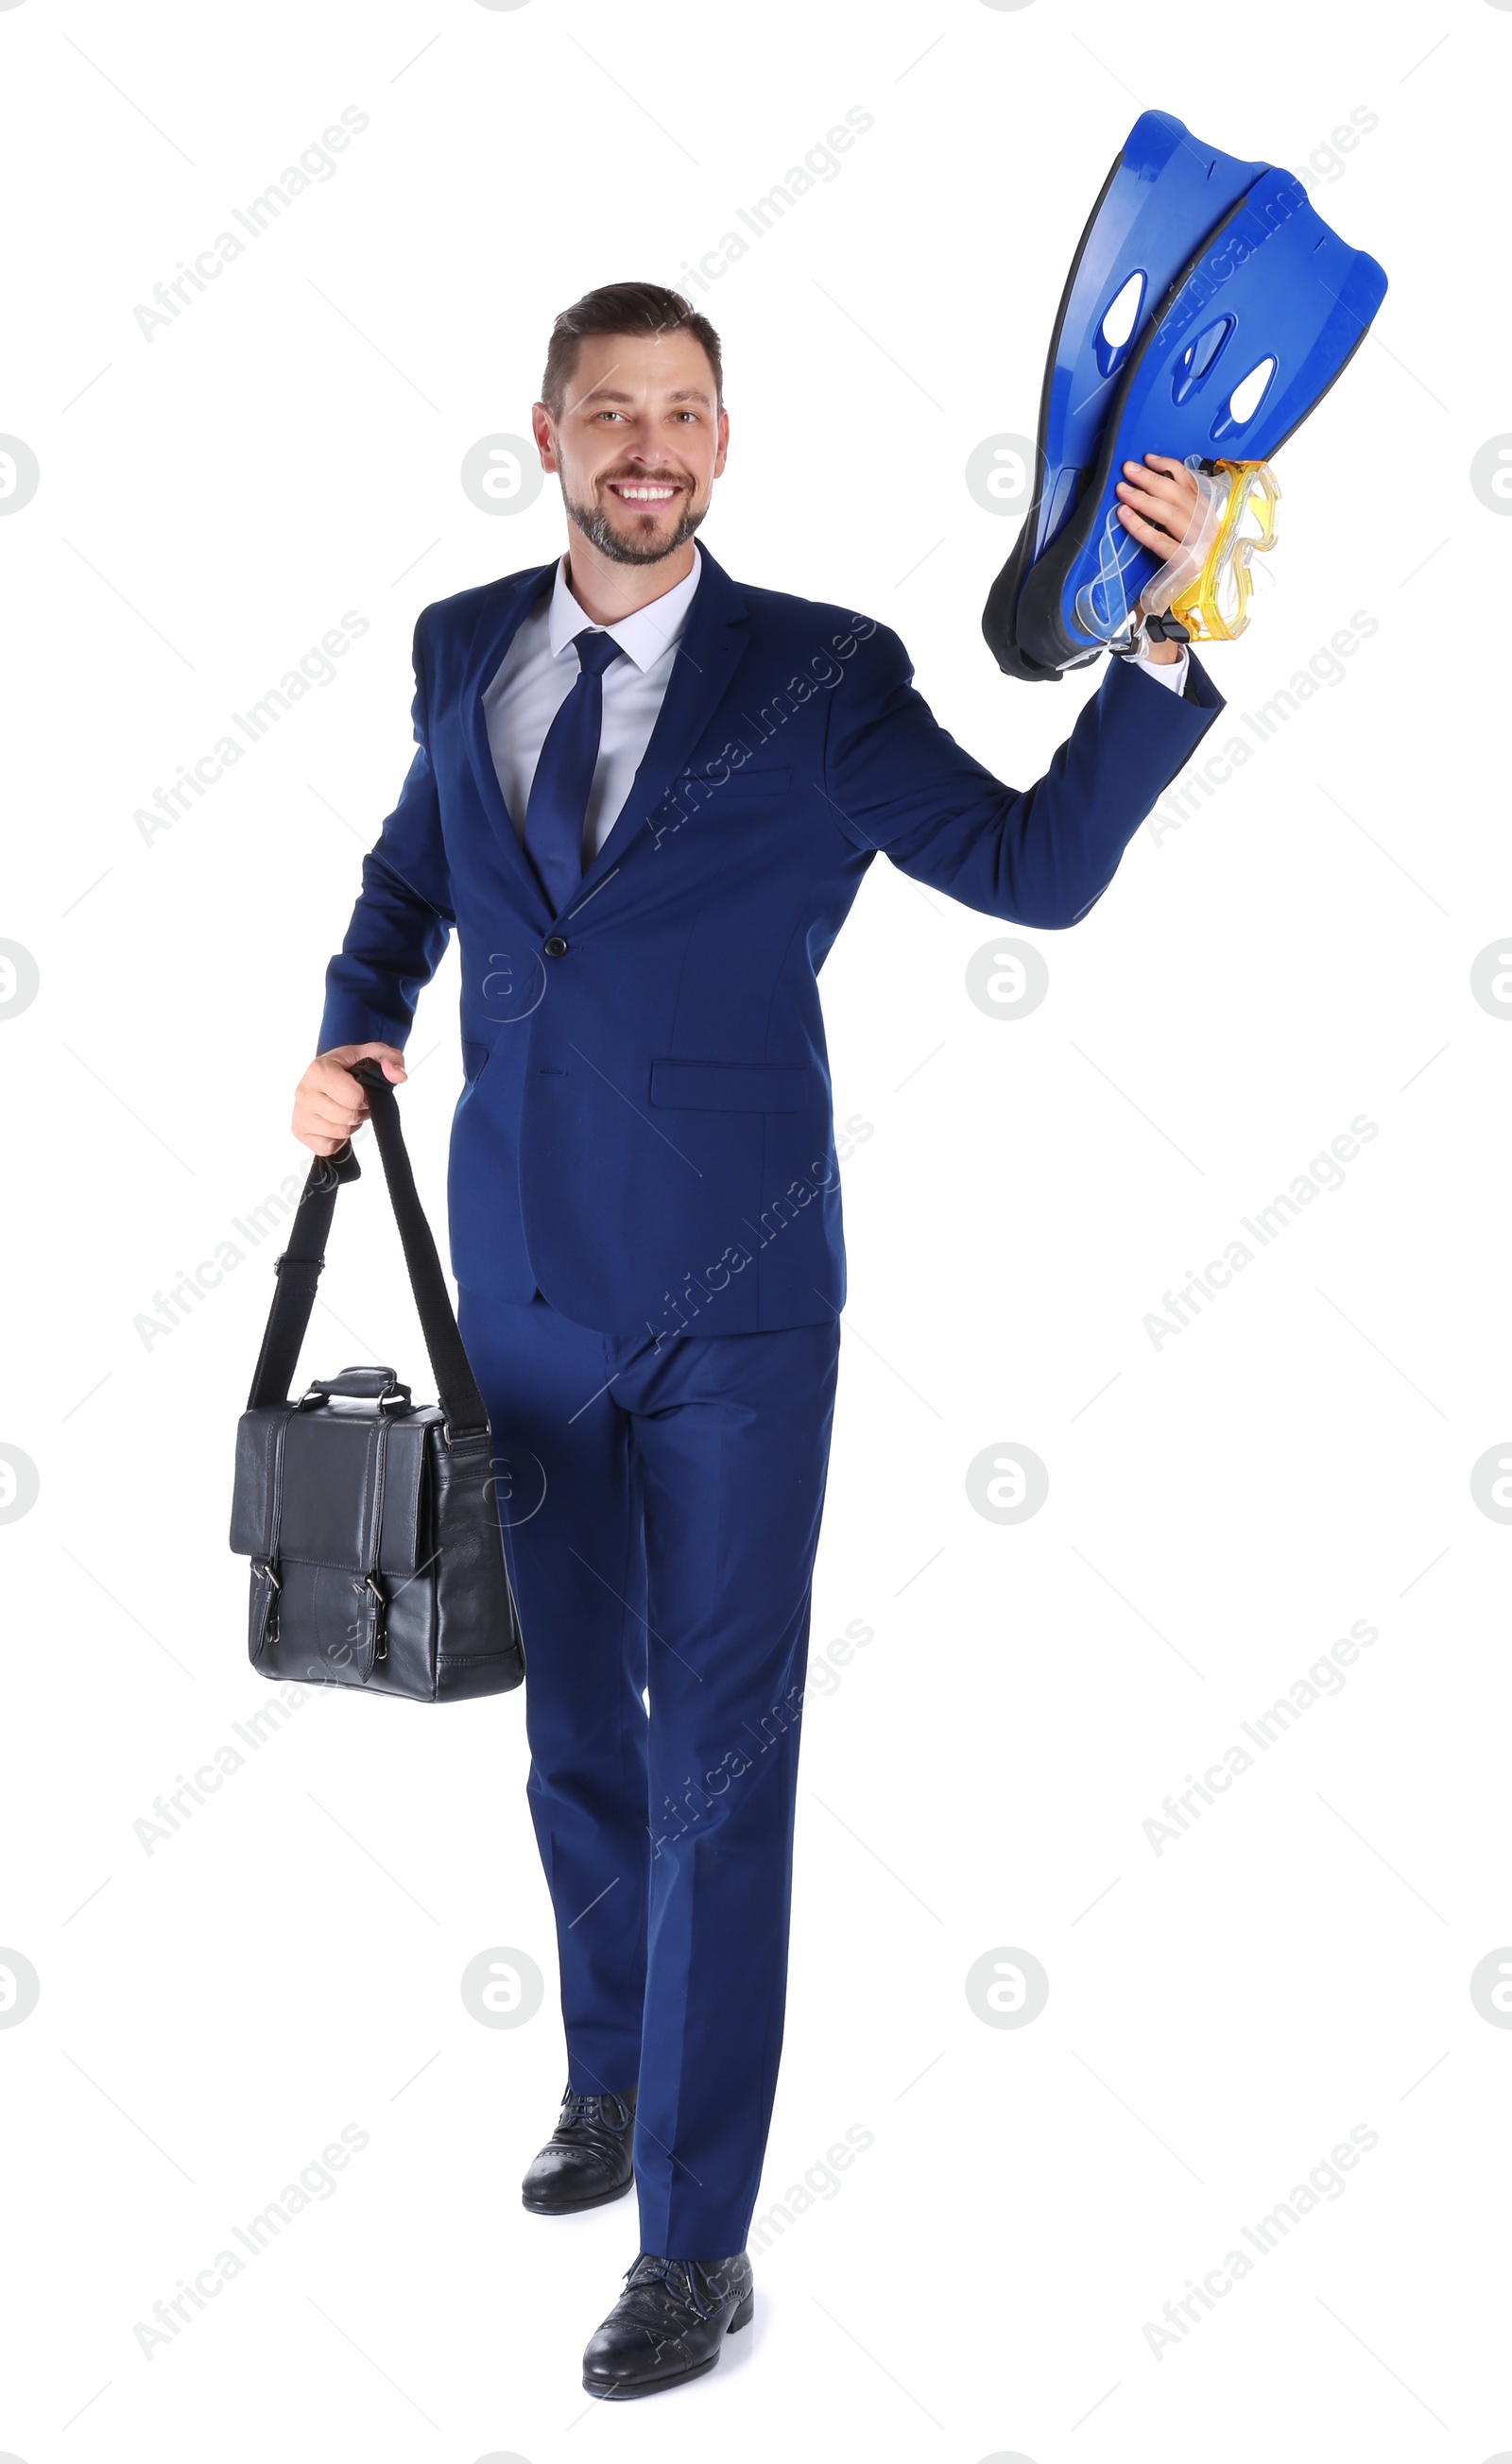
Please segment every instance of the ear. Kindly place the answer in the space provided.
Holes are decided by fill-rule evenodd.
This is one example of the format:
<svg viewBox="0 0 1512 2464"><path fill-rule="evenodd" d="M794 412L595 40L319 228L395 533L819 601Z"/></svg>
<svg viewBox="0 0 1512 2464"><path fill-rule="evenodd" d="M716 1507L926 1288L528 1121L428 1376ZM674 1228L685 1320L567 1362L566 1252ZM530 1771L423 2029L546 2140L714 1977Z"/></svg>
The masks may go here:
<svg viewBox="0 0 1512 2464"><path fill-rule="evenodd" d="M717 452L713 475L717 478L723 474L727 458L729 425L727 411L721 409L717 427Z"/></svg>
<svg viewBox="0 0 1512 2464"><path fill-rule="evenodd" d="M539 401L533 406L531 419L533 436L538 448L543 469L553 473L559 471L555 428L549 411L544 403Z"/></svg>

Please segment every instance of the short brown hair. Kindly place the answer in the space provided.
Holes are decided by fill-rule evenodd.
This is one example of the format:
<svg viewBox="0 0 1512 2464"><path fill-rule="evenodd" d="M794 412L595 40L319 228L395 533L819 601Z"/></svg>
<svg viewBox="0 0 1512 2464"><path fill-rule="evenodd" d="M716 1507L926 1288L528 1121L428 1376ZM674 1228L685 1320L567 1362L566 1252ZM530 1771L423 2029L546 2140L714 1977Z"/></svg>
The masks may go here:
<svg viewBox="0 0 1512 2464"><path fill-rule="evenodd" d="M591 291L558 315L552 328L540 396L554 420L560 419L583 340L590 336L656 334L687 330L703 348L714 373L717 408L723 407L723 368L720 340L710 321L679 293L656 283L624 282L603 285Z"/></svg>

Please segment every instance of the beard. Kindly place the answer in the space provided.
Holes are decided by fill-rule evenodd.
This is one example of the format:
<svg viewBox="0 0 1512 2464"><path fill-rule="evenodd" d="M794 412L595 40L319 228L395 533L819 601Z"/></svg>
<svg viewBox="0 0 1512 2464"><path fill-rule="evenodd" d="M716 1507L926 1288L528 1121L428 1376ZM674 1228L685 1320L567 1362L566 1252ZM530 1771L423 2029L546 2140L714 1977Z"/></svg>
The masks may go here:
<svg viewBox="0 0 1512 2464"><path fill-rule="evenodd" d="M607 508L575 504L564 490L565 508L570 521L591 544L611 561L635 565L655 564L692 539L708 508L696 509L687 501L669 537L644 542L625 536L614 527Z"/></svg>

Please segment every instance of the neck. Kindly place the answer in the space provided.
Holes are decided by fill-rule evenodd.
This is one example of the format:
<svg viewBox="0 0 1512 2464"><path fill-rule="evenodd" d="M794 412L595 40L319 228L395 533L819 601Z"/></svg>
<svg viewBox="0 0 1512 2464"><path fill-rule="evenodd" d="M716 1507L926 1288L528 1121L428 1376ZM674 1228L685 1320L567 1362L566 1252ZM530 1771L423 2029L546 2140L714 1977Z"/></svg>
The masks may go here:
<svg viewBox="0 0 1512 2464"><path fill-rule="evenodd" d="M607 627L650 605L684 581L694 571L694 541L690 539L653 564L628 564L609 558L573 526L569 534L567 577L573 598L596 625Z"/></svg>

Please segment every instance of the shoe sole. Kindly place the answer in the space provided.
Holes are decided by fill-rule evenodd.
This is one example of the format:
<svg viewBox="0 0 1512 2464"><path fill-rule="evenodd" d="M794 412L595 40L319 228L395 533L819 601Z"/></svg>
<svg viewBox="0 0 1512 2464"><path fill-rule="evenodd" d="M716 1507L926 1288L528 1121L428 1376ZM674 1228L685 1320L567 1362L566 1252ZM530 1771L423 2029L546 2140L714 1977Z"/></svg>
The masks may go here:
<svg viewBox="0 0 1512 2464"><path fill-rule="evenodd" d="M537 2201L522 2194L522 2205L527 2211L545 2215L552 2215L581 2212L622 2198L634 2188L634 2176L621 2186L579 2200L553 2202Z"/></svg>
<svg viewBox="0 0 1512 2464"><path fill-rule="evenodd" d="M721 2343L708 2358L686 2370L671 2376L611 2387L599 2386L585 2377L583 2384L586 2391L603 2400L630 2400L647 2396L691 2381L712 2370L720 2360L723 2347ZM749 2324L753 2317L754 2301L753 2293L747 2295L735 2311L724 2332L727 2337Z"/></svg>

